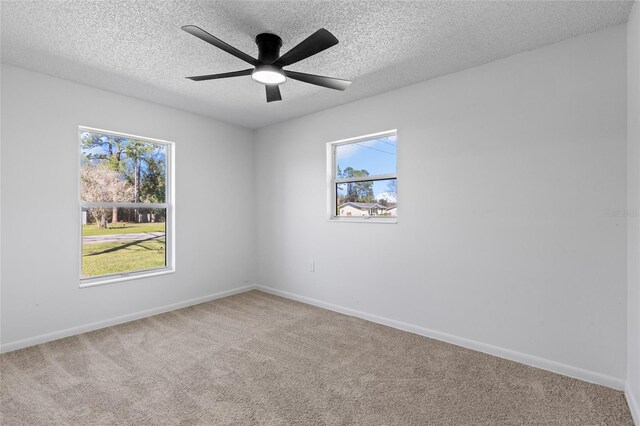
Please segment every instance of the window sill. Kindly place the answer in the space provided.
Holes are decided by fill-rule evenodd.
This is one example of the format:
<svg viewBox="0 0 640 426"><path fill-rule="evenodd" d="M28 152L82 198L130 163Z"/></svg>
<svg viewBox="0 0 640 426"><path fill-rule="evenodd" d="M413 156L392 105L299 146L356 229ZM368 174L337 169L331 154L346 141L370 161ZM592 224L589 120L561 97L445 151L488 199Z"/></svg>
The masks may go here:
<svg viewBox="0 0 640 426"><path fill-rule="evenodd" d="M397 217L389 218L383 218L377 217L373 218L366 218L356 217L352 218L346 217L337 217L333 216L328 219L329 222L342 223L364 223L387 224L397 224Z"/></svg>
<svg viewBox="0 0 640 426"><path fill-rule="evenodd" d="M164 275L175 273L175 269L165 268L167 269L162 269L145 272L132 273L128 275L115 275L102 277L82 279L79 285L80 288L85 288L110 284L120 282Z"/></svg>

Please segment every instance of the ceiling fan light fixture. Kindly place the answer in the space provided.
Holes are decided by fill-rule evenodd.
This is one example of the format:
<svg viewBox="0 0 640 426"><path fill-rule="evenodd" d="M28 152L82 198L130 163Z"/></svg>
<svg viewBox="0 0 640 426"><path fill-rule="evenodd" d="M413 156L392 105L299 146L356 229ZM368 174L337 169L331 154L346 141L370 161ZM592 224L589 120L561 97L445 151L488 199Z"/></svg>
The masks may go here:
<svg viewBox="0 0 640 426"><path fill-rule="evenodd" d="M284 73L280 68L270 65L257 65L251 76L253 80L266 85L278 85L282 84L286 81L286 77Z"/></svg>

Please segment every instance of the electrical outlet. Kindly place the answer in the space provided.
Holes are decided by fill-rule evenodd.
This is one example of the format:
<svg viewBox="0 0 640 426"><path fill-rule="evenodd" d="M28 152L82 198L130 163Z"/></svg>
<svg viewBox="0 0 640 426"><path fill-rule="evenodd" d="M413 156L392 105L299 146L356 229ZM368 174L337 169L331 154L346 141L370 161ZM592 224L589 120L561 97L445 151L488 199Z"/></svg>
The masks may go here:
<svg viewBox="0 0 640 426"><path fill-rule="evenodd" d="M314 272L315 270L315 262L313 261L309 261L308 264L308 268L309 272Z"/></svg>

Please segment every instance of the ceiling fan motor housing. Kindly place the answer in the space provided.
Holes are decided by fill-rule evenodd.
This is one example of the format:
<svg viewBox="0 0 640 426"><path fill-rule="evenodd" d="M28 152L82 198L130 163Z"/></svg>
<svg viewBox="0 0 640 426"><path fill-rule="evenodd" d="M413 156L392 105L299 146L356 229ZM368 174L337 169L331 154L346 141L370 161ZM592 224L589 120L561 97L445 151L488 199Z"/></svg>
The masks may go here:
<svg viewBox="0 0 640 426"><path fill-rule="evenodd" d="M277 60L280 56L280 49L282 46L282 41L280 37L274 34L266 33L261 33L256 36L255 41L258 47L259 51L258 60L265 64L270 64Z"/></svg>
<svg viewBox="0 0 640 426"><path fill-rule="evenodd" d="M255 66L252 76L253 80L266 85L278 85L283 83L287 80L281 67L272 64L280 57L280 49L282 45L282 41L280 37L276 35L268 33L263 33L256 36L255 42L258 46L259 52L258 60L259 64Z"/></svg>

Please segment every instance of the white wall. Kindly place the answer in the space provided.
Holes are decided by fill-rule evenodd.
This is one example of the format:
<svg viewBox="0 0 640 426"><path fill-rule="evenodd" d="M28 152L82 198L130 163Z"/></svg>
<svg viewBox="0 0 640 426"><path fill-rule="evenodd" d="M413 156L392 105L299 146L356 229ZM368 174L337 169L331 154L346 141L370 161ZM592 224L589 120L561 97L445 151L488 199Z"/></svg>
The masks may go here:
<svg viewBox="0 0 640 426"><path fill-rule="evenodd" d="M624 386L626 345L626 217L616 215L626 207L626 29L623 25L308 116L257 131L255 156L258 214L259 284L349 312L358 311L391 323L405 322L408 328L579 377L620 388ZM325 142L392 129L398 128L399 176L399 220L397 225L329 223L326 218ZM316 273L307 272L307 260L316 260Z"/></svg>
<svg viewBox="0 0 640 426"><path fill-rule="evenodd" d="M240 287L254 281L255 263L253 206L254 192L252 171L253 135L251 131L192 114L12 67L3 65L1 71L2 208L1 339L5 350L83 330L87 325L97 322L104 325L114 318L129 319L137 313ZM79 289L78 204L78 124L173 141L176 146L176 273L159 277L142 279L97 287ZM236 206L232 215L225 206Z"/></svg>
<svg viewBox="0 0 640 426"><path fill-rule="evenodd" d="M629 215L627 241L628 251L627 256L628 262L628 311L627 390L627 398L636 423L640 425L640 219L638 215L640 210L640 5L636 2L633 7L627 27L627 64L628 68L627 81L627 107L628 169L627 181L628 189L627 196Z"/></svg>

